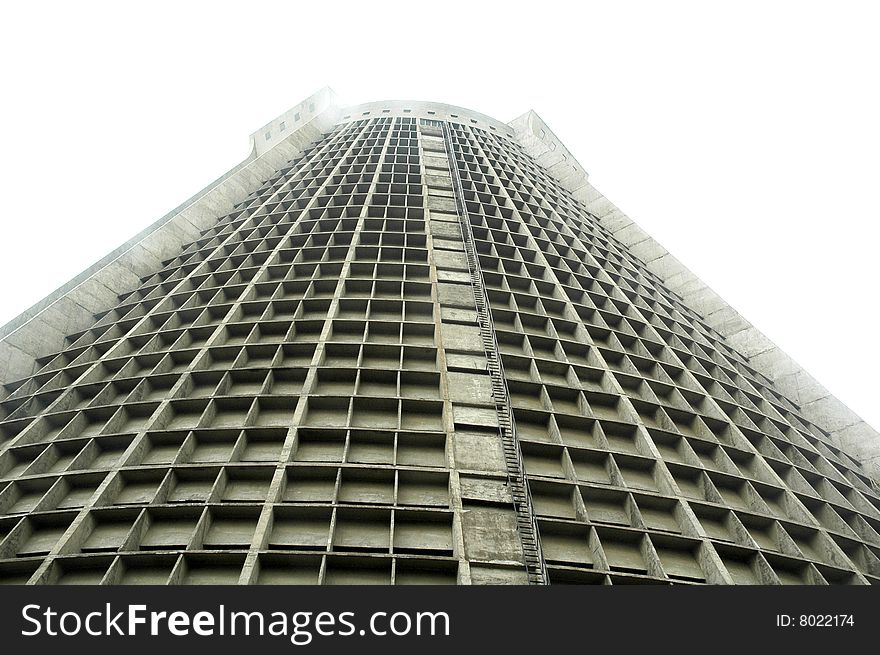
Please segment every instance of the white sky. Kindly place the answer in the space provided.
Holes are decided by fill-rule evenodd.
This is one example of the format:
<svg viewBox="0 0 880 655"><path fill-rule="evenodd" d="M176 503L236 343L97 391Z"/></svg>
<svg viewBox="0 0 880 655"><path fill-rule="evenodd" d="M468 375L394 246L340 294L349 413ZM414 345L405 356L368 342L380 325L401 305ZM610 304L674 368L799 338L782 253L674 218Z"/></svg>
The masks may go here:
<svg viewBox="0 0 880 655"><path fill-rule="evenodd" d="M869 2L505 2L252 2L154 2L148 3L20 2L0 5L2 231L0 235L0 324L6 322L245 158L250 133L326 84L351 103L388 99L423 99L461 105L506 121L534 107L581 162L594 185L849 406L879 428L878 265L880 150L880 4Z"/></svg>

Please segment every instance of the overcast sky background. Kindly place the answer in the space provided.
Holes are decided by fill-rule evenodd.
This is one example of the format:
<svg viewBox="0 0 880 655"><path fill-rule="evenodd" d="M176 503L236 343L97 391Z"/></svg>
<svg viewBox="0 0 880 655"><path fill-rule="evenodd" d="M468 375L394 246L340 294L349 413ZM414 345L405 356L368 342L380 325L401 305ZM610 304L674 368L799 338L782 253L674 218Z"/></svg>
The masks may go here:
<svg viewBox="0 0 880 655"><path fill-rule="evenodd" d="M2 231L0 235L0 325L8 321L242 160L248 152L248 134L326 84L351 103L388 99L434 100L468 107L506 122L533 107L581 162L597 188L862 417L880 429L878 266L880 151L880 4L869 2L504 2L250 2L53 3L4 3L0 9Z"/></svg>

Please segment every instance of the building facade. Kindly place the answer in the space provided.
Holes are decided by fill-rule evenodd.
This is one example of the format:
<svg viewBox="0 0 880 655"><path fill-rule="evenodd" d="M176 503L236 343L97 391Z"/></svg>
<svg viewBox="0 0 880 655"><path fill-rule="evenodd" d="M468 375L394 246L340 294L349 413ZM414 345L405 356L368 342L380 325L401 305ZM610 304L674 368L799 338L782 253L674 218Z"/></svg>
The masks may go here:
<svg viewBox="0 0 880 655"><path fill-rule="evenodd" d="M741 329L728 336L674 286L677 269L664 275L632 240L633 229L611 210L601 215L584 171L533 113L507 125L467 110L433 103L379 103L343 109L323 90L254 134L252 156L203 192L3 329L0 404L0 581L16 583L544 584L549 583L867 584L880 582L880 495L875 480L876 449L808 416L789 379L776 380L765 355L752 357ZM843 427L863 435L870 429L852 421Z"/></svg>

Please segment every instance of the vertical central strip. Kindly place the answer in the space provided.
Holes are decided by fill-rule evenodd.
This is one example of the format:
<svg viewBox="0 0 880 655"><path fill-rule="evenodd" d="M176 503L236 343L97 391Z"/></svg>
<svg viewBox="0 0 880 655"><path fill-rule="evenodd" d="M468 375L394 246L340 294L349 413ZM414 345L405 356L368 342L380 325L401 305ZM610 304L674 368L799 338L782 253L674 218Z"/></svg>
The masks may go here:
<svg viewBox="0 0 880 655"><path fill-rule="evenodd" d="M524 466L508 389L480 264L476 251L473 233L458 169L458 164L448 124L443 121L442 129L450 166L456 204L475 301L480 334L488 365L494 403L498 419L507 471L507 478L515 509L517 527L530 584L544 585L549 582L527 478L524 473Z"/></svg>

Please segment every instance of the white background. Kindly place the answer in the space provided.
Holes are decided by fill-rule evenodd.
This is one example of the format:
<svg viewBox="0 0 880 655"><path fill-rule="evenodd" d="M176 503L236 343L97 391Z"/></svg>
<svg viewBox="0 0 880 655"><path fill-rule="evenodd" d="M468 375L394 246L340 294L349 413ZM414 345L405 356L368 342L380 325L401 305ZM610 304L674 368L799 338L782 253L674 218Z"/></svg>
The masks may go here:
<svg viewBox="0 0 880 655"><path fill-rule="evenodd" d="M880 428L878 265L880 150L880 4L872 2L489 2L178 2L125 3L9 2L0 7L0 168L0 323L6 322L242 160L248 151L247 135L326 84L351 103L388 99L434 100L464 106L506 121L534 107L581 162L594 185L850 407Z"/></svg>

